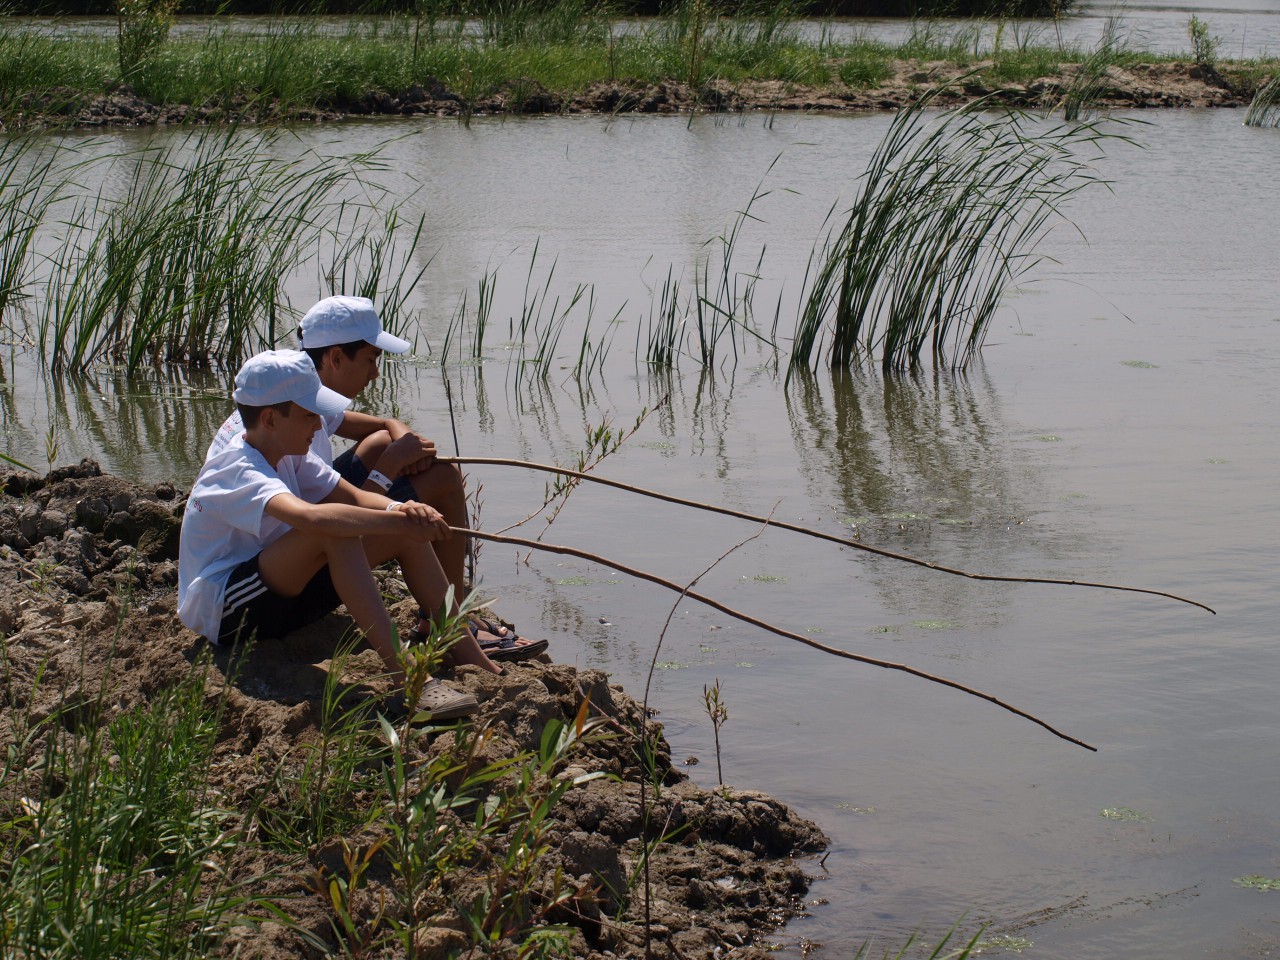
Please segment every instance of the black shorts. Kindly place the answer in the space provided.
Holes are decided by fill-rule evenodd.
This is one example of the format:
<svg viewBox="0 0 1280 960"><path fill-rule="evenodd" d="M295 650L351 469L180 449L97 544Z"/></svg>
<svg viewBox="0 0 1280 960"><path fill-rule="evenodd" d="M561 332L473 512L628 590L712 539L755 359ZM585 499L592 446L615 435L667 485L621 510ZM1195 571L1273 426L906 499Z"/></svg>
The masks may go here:
<svg viewBox="0 0 1280 960"><path fill-rule="evenodd" d="M369 476L370 470L355 453L355 447L351 447L333 460L333 468L346 480L358 489L363 487ZM402 476L393 481L390 489L385 495L394 500L403 501L416 500L417 496L410 480L407 476Z"/></svg>
<svg viewBox="0 0 1280 960"><path fill-rule="evenodd" d="M255 636L259 639L278 638L298 628L317 621L338 607L342 602L333 585L328 566L323 567L296 597L286 597L274 592L261 581L258 555L235 566L227 583L218 637L214 642L219 645L231 645Z"/></svg>

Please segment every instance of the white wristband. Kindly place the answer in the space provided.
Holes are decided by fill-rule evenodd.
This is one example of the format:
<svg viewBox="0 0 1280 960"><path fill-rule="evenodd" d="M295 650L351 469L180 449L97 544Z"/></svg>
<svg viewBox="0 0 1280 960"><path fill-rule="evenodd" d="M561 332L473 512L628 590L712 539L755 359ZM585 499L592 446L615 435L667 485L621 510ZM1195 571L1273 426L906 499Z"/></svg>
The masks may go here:
<svg viewBox="0 0 1280 960"><path fill-rule="evenodd" d="M398 511L402 502L393 500L384 508L387 511Z"/></svg>
<svg viewBox="0 0 1280 960"><path fill-rule="evenodd" d="M376 469L370 471L367 479L375 483L385 491L388 491L392 485L392 480Z"/></svg>

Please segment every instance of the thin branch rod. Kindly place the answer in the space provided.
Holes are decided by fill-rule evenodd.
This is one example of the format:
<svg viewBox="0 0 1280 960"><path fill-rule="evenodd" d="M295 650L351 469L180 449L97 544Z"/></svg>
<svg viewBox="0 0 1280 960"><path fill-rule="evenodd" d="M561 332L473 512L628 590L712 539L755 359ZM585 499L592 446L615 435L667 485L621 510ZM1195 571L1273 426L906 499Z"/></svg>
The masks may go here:
<svg viewBox="0 0 1280 960"><path fill-rule="evenodd" d="M993 696L949 679L928 673L906 665L853 653L818 642L809 637L781 628L730 607L712 598L654 574L622 564L605 557L571 547L458 527L450 527L455 533L490 541L515 545L553 553L569 555L604 565L639 579L660 585L711 607L727 615L775 634L837 657L901 672L949 687L989 702L1038 725L1062 739L1096 753L1097 748L1058 730L1046 722Z"/></svg>
<svg viewBox="0 0 1280 960"><path fill-rule="evenodd" d="M1216 615L1216 611L1205 604L1171 593L1140 587L1066 579L1008 576L974 573L895 552L817 530L716 505L694 501L594 475L556 466L514 459L467 457L437 457L439 461L463 464L514 466L563 475L586 480L660 500L758 523L762 523L867 552L878 556L909 563L935 571L980 581L1077 586L1139 593L1167 598L1197 607Z"/></svg>

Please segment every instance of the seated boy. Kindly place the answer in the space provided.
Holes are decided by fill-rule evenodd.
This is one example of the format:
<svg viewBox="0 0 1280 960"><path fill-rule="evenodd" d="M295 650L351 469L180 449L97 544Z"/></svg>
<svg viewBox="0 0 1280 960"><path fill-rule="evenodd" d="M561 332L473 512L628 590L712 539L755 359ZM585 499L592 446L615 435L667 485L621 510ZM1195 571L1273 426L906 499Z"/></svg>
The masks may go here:
<svg viewBox="0 0 1280 960"><path fill-rule="evenodd" d="M249 359L237 374L233 396L245 427L210 456L198 475L187 502L181 533L179 569L179 616L184 624L219 645L252 636L276 637L320 618L342 602L398 684L405 679L396 649L392 624L371 569L394 558L422 612L441 610L449 585L431 546L451 533L443 517L427 504L397 501L354 488L308 450L325 416L338 415L350 401L322 385L309 358L299 351L269 351ZM415 708L441 720L464 716L478 707L474 697L432 678ZM466 633L450 651L455 662L469 663L496 673L502 670L487 658L472 635ZM419 632L431 629L425 618L418 623Z"/></svg>
<svg viewBox="0 0 1280 960"><path fill-rule="evenodd" d="M432 505L453 528L469 526L463 475L457 466L436 461L436 444L418 435L398 419L343 410L323 418L322 430L317 430L310 450L355 487L402 501L412 499ZM310 356L323 385L349 399L358 396L378 375L379 359L383 352L398 354L409 351L410 343L385 331L371 300L362 297L332 296L318 301L301 319L299 333L302 349ZM473 617L473 632L483 649L496 661L515 661L531 658L547 649L547 641L522 638L497 621ZM432 545L456 598L466 596L465 578L466 540L462 536L435 540ZM210 457L244 428L237 413L232 415L223 425L208 452ZM330 436L357 441L354 447L334 459Z"/></svg>

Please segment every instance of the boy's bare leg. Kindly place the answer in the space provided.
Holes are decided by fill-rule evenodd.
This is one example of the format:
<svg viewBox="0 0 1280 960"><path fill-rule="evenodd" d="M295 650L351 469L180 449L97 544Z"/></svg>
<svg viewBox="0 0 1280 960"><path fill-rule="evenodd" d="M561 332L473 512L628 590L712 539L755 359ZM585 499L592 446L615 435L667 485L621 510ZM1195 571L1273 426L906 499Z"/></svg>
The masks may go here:
<svg viewBox="0 0 1280 960"><path fill-rule="evenodd" d="M432 506L442 514L449 525L455 527L469 527L465 488L461 470L456 465L433 462L429 468L409 477L418 500ZM435 541L432 546L457 598L465 596L465 566L467 547L467 538L457 536L444 540ZM377 469L380 458L390 444L390 436L384 429L363 438L356 447L356 454L368 470Z"/></svg>
<svg viewBox="0 0 1280 960"><path fill-rule="evenodd" d="M465 528L470 526L462 473L457 465L433 461L429 468L411 476L410 480L419 500L430 505L440 512L451 527ZM468 537L455 535L447 539L436 541L432 544L445 575L454 589L456 598L465 596L465 566Z"/></svg>
<svg viewBox="0 0 1280 960"><path fill-rule="evenodd" d="M403 685L405 679L393 639L393 625L378 588L361 538L315 536L292 529L263 550L259 558L259 573L267 587L285 596L297 596L324 566L328 566L335 589L371 647L380 655L397 685ZM436 585L439 589L437 607L444 594L444 582L442 574Z"/></svg>
<svg viewBox="0 0 1280 960"><path fill-rule="evenodd" d="M364 540L366 560L369 566L376 566L393 559L397 560L407 586L422 610L429 612L441 609L449 585L436 554L431 548L436 544L405 541L398 538L366 536ZM493 673L500 673L503 669L492 662L482 650L475 635L469 630L463 630L460 637L450 649L455 662L475 665ZM420 620L418 630L429 632L432 626L429 620ZM457 598L461 594L456 594L449 613L457 615L458 610Z"/></svg>

